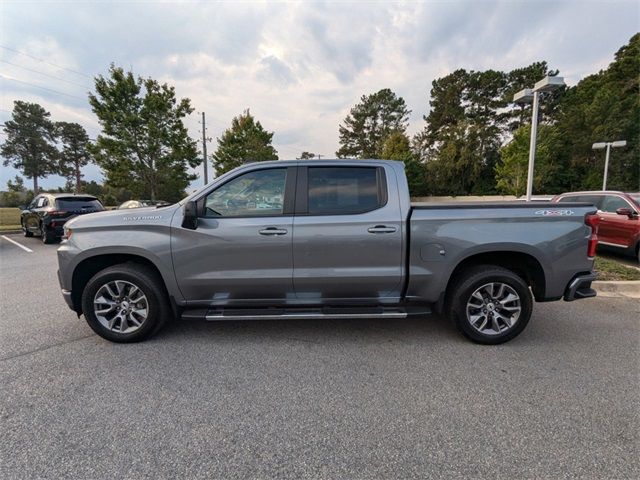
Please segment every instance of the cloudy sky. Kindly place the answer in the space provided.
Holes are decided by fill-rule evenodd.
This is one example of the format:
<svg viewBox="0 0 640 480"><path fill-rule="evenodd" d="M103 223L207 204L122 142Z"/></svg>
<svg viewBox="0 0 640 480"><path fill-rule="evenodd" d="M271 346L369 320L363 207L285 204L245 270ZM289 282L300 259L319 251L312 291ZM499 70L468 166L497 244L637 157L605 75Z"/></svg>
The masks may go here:
<svg viewBox="0 0 640 480"><path fill-rule="evenodd" d="M412 111L410 132L423 128L422 116L428 111L428 98L431 81L458 68L511 70L544 59L571 84L607 66L616 50L640 29L640 3L628 1L433 1L375 2L371 1L295 2L173 2L129 1L107 2L39 2L0 0L0 123L8 119L15 99L38 102L51 112L53 119L80 122L94 139L100 128L86 101L95 75L104 74L111 62L145 76L151 76L175 86L179 97L189 97L197 112L206 111L210 153L215 148L216 140L234 117L248 107L269 131L275 131L274 144L281 158L296 158L303 149L331 157L338 147L338 125L361 95L387 87L404 97ZM187 121L193 138L201 136L196 112ZM9 167L1 167L0 189L17 173ZM87 167L87 179L101 179L98 167ZM62 179L53 176L41 183L46 187L62 185Z"/></svg>

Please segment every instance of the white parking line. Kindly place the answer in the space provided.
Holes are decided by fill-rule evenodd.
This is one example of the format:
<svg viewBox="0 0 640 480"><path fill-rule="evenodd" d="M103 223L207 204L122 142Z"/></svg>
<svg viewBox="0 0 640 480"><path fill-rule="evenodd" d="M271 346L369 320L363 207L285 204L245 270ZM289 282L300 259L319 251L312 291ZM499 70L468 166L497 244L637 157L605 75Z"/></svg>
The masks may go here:
<svg viewBox="0 0 640 480"><path fill-rule="evenodd" d="M3 238L11 243L12 243L25 251L31 253L34 251L17 242L11 239L4 235L2 235L2 239Z"/></svg>

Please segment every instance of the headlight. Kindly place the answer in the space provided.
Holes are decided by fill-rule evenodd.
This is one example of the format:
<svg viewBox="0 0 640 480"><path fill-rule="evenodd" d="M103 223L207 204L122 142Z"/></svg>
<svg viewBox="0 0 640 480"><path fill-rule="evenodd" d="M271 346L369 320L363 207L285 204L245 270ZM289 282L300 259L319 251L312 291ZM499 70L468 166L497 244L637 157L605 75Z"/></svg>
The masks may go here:
<svg viewBox="0 0 640 480"><path fill-rule="evenodd" d="M64 228L63 226L63 239L68 240L71 238L72 234L72 229L65 226Z"/></svg>

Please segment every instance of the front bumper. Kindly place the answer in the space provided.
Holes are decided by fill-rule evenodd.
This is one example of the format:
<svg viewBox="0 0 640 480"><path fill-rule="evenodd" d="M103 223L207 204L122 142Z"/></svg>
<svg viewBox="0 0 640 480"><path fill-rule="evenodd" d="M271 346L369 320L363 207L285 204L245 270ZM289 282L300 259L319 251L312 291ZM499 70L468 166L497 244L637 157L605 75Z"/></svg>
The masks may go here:
<svg viewBox="0 0 640 480"><path fill-rule="evenodd" d="M73 306L72 292L68 290L62 289L61 292L63 297L69 308L75 311L74 304Z"/></svg>
<svg viewBox="0 0 640 480"><path fill-rule="evenodd" d="M591 288L591 284L597 277L597 273L589 272L591 273L580 274L576 275L569 283L566 288L563 297L565 301L571 301L579 299L590 298L596 296L596 291Z"/></svg>
<svg viewBox="0 0 640 480"><path fill-rule="evenodd" d="M74 305L73 303L72 294L71 290L63 287L65 287L62 280L62 274L60 270L57 271L58 278L61 288L61 292L64 299L69 308L75 311Z"/></svg>

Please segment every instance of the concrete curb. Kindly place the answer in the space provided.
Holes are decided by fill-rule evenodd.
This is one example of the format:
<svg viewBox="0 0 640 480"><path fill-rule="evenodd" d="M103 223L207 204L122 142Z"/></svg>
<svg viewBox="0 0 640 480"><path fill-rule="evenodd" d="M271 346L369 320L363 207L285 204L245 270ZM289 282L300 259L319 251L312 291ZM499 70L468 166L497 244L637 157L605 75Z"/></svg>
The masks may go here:
<svg viewBox="0 0 640 480"><path fill-rule="evenodd" d="M0 230L0 235L13 234L23 233L22 232L22 230L18 229L16 230Z"/></svg>
<svg viewBox="0 0 640 480"><path fill-rule="evenodd" d="M597 292L599 297L617 297L640 298L640 281L597 281L592 282L592 286Z"/></svg>

